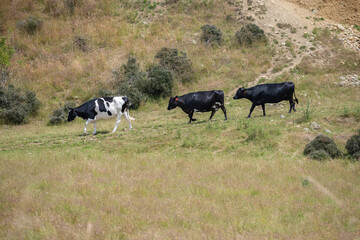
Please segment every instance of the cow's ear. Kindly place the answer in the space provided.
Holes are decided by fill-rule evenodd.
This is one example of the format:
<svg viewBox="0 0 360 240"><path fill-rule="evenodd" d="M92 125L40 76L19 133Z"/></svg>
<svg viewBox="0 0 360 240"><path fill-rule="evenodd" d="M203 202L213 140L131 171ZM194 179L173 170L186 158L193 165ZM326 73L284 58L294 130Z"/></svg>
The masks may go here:
<svg viewBox="0 0 360 240"><path fill-rule="evenodd" d="M178 96L175 96L175 101L178 101Z"/></svg>

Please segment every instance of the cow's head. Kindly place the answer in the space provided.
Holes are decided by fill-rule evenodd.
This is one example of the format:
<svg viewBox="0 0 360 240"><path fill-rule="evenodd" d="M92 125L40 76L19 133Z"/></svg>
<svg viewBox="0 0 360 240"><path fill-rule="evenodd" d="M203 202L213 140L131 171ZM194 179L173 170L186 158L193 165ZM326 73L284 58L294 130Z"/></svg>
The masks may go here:
<svg viewBox="0 0 360 240"><path fill-rule="evenodd" d="M177 100L178 102L178 96L173 97L175 98L171 97L170 96L169 104L167 109L170 110L176 108L178 105Z"/></svg>
<svg viewBox="0 0 360 240"><path fill-rule="evenodd" d="M67 121L69 122L75 119L77 115L76 111L72 108L70 108L70 109Z"/></svg>
<svg viewBox="0 0 360 240"><path fill-rule="evenodd" d="M233 98L234 99L240 99L245 97L246 89L245 91L244 87L241 87L241 89L240 87Z"/></svg>

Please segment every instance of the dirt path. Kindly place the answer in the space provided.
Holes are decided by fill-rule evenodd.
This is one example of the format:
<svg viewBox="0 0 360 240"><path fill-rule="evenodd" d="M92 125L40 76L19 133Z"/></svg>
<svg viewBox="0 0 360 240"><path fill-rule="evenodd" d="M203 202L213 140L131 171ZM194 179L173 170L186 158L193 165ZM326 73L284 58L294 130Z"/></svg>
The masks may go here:
<svg viewBox="0 0 360 240"><path fill-rule="evenodd" d="M292 68L300 63L305 56L312 55L314 51L320 51L325 49L319 44L314 44L314 37L312 34L313 28L320 28L329 27L342 29L343 26L317 15L316 10L307 9L286 0L248 0L243 2L243 5L235 5L235 11L239 16L243 24L253 23L259 26L266 34L269 40L270 44L274 43L276 49L276 53L269 69L250 82L247 87L253 86L261 82L267 82L288 71ZM233 95L239 87L230 92L229 95Z"/></svg>

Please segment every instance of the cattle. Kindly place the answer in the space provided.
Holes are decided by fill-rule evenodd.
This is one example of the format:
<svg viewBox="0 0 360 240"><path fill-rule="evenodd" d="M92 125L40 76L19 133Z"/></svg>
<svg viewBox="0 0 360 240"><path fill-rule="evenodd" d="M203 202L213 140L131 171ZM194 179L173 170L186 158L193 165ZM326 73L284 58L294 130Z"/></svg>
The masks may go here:
<svg viewBox="0 0 360 240"><path fill-rule="evenodd" d="M194 112L207 112L211 111L211 115L209 120L211 120L216 111L221 108L225 116L225 120L227 120L226 111L224 104L224 92L221 90L215 90L211 91L206 91L194 92L190 93L180 96L171 97L169 101L168 110L175 109L173 108L179 107L186 113L188 114L189 118L189 123L196 121L193 117Z"/></svg>
<svg viewBox="0 0 360 240"><path fill-rule="evenodd" d="M130 117L129 113L129 109L130 103L128 97L124 96L118 96L114 97L106 97L93 99L85 103L78 107L70 109L67 122L69 122L75 119L77 116L82 118L87 121L85 123L84 134L86 134L87 125L92 122L94 123L94 129L93 134L96 134L96 121L103 119L108 119L112 118L117 117L116 124L112 132L114 133L116 131L117 127L121 120L122 115L124 114L129 124L129 129L132 130L131 120L135 120L134 118Z"/></svg>
<svg viewBox="0 0 360 240"><path fill-rule="evenodd" d="M290 108L289 112L290 114L293 109L296 113L295 104L295 100L298 104L298 99L296 98L295 91L295 86L293 82L285 82L281 83L263 84L246 89L244 88L239 88L233 99L240 99L245 98L251 101L252 104L248 118L250 118L252 112L256 106L261 105L263 110L263 116L265 116L265 103L277 103L284 100L288 100L290 104ZM292 99L294 94L295 99L296 100Z"/></svg>

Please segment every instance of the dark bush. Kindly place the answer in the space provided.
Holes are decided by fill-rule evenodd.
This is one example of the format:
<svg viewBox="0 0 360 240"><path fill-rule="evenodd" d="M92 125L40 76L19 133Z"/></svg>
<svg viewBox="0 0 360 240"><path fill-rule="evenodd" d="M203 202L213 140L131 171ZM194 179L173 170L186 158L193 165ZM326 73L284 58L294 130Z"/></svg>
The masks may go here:
<svg viewBox="0 0 360 240"><path fill-rule="evenodd" d="M222 37L222 33L220 29L213 25L205 24L207 25L205 25L201 27L202 33L201 40L205 42L207 44L213 44L211 45L217 44L221 44L223 40Z"/></svg>
<svg viewBox="0 0 360 240"><path fill-rule="evenodd" d="M74 40L74 43L77 48L84 52L86 52L88 50L88 46L87 41L86 39L79 36L76 36Z"/></svg>
<svg viewBox="0 0 360 240"><path fill-rule="evenodd" d="M147 97L144 93L146 90L147 80L146 73L140 70L140 65L136 62L136 58L130 55L126 64L125 64L118 70L113 71L113 77L118 87L118 93L121 95L125 95L129 97L131 104L131 108L136 109L140 106L141 102L147 101Z"/></svg>
<svg viewBox="0 0 360 240"><path fill-rule="evenodd" d="M351 158L358 160L360 159L360 130L359 130L357 135L353 135L347 142L345 148L347 149L348 153L349 154Z"/></svg>
<svg viewBox="0 0 360 240"><path fill-rule="evenodd" d="M76 107L76 104L73 102L66 102L63 107L60 104L60 107L54 111L48 123L48 125L57 125L63 123L67 121L68 114L70 110L70 108L72 108Z"/></svg>
<svg viewBox="0 0 360 240"><path fill-rule="evenodd" d="M173 84L173 80L172 73L161 66L159 65L154 65L149 67L148 72L148 82L146 88L146 93L156 98L170 96L172 92Z"/></svg>
<svg viewBox="0 0 360 240"><path fill-rule="evenodd" d="M265 35L263 30L258 27L257 25L253 24L248 24L244 27L242 27L240 31L236 32L236 34L235 36L239 44L242 45L250 46L251 45L259 42L266 43L267 41L267 39Z"/></svg>
<svg viewBox="0 0 360 240"><path fill-rule="evenodd" d="M35 34L36 32L40 30L43 24L43 22L42 20L35 17L30 17L26 20L25 20L17 22L17 27L23 31L31 35Z"/></svg>
<svg viewBox="0 0 360 240"><path fill-rule="evenodd" d="M7 88L3 87L0 87L0 121L9 124L21 124L27 121L28 116L36 116L40 107L40 103L36 96L34 92L28 91L24 93L19 89L11 85Z"/></svg>
<svg viewBox="0 0 360 240"><path fill-rule="evenodd" d="M177 49L167 48L162 48L155 56L155 58L159 58L160 60L159 62L161 66L162 66L166 69L172 72L175 79L179 80L184 83L190 82L195 78L195 74L193 69L191 60L187 58L186 53L182 52L179 54Z"/></svg>
<svg viewBox="0 0 360 240"><path fill-rule="evenodd" d="M329 157L333 158L338 157L342 155L342 153L337 147L335 143L332 139L328 137L323 135L319 135L312 141L306 145L304 151L304 155L307 155L317 160L323 160L329 158Z"/></svg>

